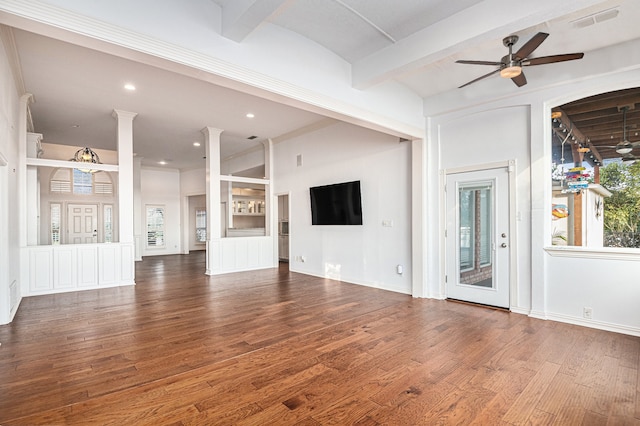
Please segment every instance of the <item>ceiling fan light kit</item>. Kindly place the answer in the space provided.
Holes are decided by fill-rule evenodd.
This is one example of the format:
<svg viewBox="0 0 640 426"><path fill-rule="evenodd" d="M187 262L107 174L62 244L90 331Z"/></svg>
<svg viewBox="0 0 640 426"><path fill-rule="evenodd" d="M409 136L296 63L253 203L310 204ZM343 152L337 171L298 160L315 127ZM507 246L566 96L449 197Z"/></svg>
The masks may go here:
<svg viewBox="0 0 640 426"><path fill-rule="evenodd" d="M501 77L506 78L513 78L519 76L522 72L522 68L519 66L515 65L513 66L509 66L505 68L501 69L500 74Z"/></svg>
<svg viewBox="0 0 640 426"><path fill-rule="evenodd" d="M513 53L513 47L520 38L516 35L511 35L503 39L503 45L509 49L509 53L502 58L499 62L470 60L458 60L457 63L465 64L497 66L497 69L489 73L479 77L458 87L462 88L499 72L500 76L504 78L509 78L519 87L528 84L521 67L527 66L540 65L573 60L580 59L585 55L582 53L577 53L554 55L542 57L534 58L529 57L550 34L539 32L524 44L517 52Z"/></svg>
<svg viewBox="0 0 640 426"><path fill-rule="evenodd" d="M616 152L619 154L623 155L628 154L633 150L633 148L629 143L620 145L616 148Z"/></svg>

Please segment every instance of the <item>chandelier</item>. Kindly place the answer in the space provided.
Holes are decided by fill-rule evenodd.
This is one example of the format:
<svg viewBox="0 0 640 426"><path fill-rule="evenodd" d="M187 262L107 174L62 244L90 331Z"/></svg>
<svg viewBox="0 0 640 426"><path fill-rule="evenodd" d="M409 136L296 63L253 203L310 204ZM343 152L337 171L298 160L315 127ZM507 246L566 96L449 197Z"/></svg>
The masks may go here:
<svg viewBox="0 0 640 426"><path fill-rule="evenodd" d="M76 162L92 164L101 164L98 154L94 152L91 148L87 147L79 149L74 156L71 160ZM87 173L94 173L98 171L93 169L85 168L80 168L79 166L78 170Z"/></svg>

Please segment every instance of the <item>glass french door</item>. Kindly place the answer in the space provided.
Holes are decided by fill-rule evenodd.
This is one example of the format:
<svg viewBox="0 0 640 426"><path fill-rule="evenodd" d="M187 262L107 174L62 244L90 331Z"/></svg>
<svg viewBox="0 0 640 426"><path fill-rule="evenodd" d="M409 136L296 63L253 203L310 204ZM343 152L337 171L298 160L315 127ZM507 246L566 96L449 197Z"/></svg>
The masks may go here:
<svg viewBox="0 0 640 426"><path fill-rule="evenodd" d="M459 173L447 175L446 204L447 208L446 257L446 292L448 298L501 307L509 307L509 262L510 256L509 237L509 205L508 172L506 168Z"/></svg>

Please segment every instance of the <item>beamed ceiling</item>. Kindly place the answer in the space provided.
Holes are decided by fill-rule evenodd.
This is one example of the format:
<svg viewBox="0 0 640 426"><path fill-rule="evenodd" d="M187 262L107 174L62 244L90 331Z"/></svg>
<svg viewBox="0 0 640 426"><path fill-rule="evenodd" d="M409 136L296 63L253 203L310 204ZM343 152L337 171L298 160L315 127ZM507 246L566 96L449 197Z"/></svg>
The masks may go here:
<svg viewBox="0 0 640 426"><path fill-rule="evenodd" d="M558 147L570 131L571 133L567 142L571 142L575 162L579 147L587 148L591 151L583 153L584 159L593 165L601 164L604 160L617 158L640 159L640 88L634 88L606 93L578 100L553 109L554 115L553 129L556 135L553 140L554 146ZM626 110L626 140L633 144L637 142L630 154L622 155L616 152L616 145L624 141L625 131L625 108ZM565 152L565 159L572 158Z"/></svg>

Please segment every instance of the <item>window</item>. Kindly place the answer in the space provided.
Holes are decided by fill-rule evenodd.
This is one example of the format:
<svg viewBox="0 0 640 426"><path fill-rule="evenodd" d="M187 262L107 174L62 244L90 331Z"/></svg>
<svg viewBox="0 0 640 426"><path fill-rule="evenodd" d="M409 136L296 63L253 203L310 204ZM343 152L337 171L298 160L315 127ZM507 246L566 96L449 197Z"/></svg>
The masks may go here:
<svg viewBox="0 0 640 426"><path fill-rule="evenodd" d="M62 168L52 171L50 182L50 193L72 193L76 195L113 195L114 191L113 183L110 174L106 172L89 173L81 171L77 169L71 169Z"/></svg>
<svg viewBox="0 0 640 426"><path fill-rule="evenodd" d="M551 222L551 241L553 245L598 248L612 247L623 248L640 248L640 160L640 143L636 129L640 124L640 116L634 112L634 101L640 94L640 87L597 95L567 103L552 109L551 121L552 129L551 139L552 163L550 172L552 185L552 197L548 212Z"/></svg>
<svg viewBox="0 0 640 426"><path fill-rule="evenodd" d="M57 204L51 204L50 209L50 222L51 220L50 228L51 244L55 245L59 245L61 243L60 239L61 217L61 205L56 203Z"/></svg>
<svg viewBox="0 0 640 426"><path fill-rule="evenodd" d="M463 271L471 270L478 267L483 267L491 265L492 261L491 238L492 233L491 224L491 188L463 188L459 191L460 213L460 270Z"/></svg>
<svg viewBox="0 0 640 426"><path fill-rule="evenodd" d="M164 238L164 206L146 206L147 238L147 247L164 247L165 243Z"/></svg>
<svg viewBox="0 0 640 426"><path fill-rule="evenodd" d="M201 243L206 242L206 236L207 238L206 229L206 209L196 209L195 216L196 214L196 223L195 221L196 229L196 242Z"/></svg>
<svg viewBox="0 0 640 426"><path fill-rule="evenodd" d="M104 205L104 216L103 220L104 226L104 242L109 243L113 242L113 205Z"/></svg>
<svg viewBox="0 0 640 426"><path fill-rule="evenodd" d="M91 195L93 191L93 177L92 173L86 172L81 171L77 169L73 169L73 193L80 195Z"/></svg>
<svg viewBox="0 0 640 426"><path fill-rule="evenodd" d="M71 169L58 169L53 172L50 181L50 192L55 193L71 193Z"/></svg>

